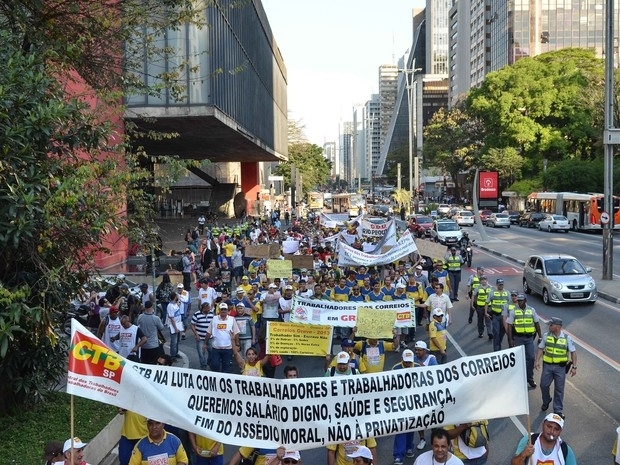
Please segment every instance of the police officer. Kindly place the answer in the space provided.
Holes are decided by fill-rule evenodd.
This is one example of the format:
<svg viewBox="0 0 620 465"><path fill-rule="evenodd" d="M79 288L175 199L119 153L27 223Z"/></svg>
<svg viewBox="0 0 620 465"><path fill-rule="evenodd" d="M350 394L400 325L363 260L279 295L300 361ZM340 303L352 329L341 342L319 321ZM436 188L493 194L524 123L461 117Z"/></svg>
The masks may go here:
<svg viewBox="0 0 620 465"><path fill-rule="evenodd" d="M501 344L505 335L504 322L503 323L504 316L503 312L505 306L508 302L509 298L508 292L504 290L504 281L501 277L496 280L496 289L489 294L486 305L486 312L491 321L493 336L493 350L497 351L501 350Z"/></svg>
<svg viewBox="0 0 620 465"><path fill-rule="evenodd" d="M479 277L480 283L477 288L473 291L471 304L474 308L477 315L477 321L478 337L482 339L485 325L486 323L488 337L489 341L493 339L493 331L490 320L487 316L486 309L487 301L490 294L493 290L491 286L488 284L488 280L486 276L483 275Z"/></svg>
<svg viewBox="0 0 620 465"><path fill-rule="evenodd" d="M541 357L543 362L540 383L543 404L541 408L542 412L547 410L552 400L550 393L550 384L554 382L553 411L564 418L563 409L563 402L565 379L569 371L573 377L576 373L577 367L577 356L575 346L571 337L562 330L563 321L560 318L554 317L549 321L549 331L545 333L539 342L536 356L535 369L539 369Z"/></svg>
<svg viewBox="0 0 620 465"><path fill-rule="evenodd" d="M474 274L470 275L467 285L467 298L471 299L474 292L480 284L480 278L484 273L484 268L479 266ZM472 302L469 314L468 323L472 323L473 316L475 308Z"/></svg>
<svg viewBox="0 0 620 465"><path fill-rule="evenodd" d="M452 301L459 301L458 296L458 290L461 279L461 269L463 265L463 259L461 255L457 253L457 248L453 246L450 249L450 253L446 255L445 260L447 264L447 269L449 278L450 286L450 297Z"/></svg>
<svg viewBox="0 0 620 465"><path fill-rule="evenodd" d="M535 357L534 336L541 338L541 331L539 323L539 318L534 308L527 304L526 299L524 294L517 294L517 305L514 310L509 311L506 321L506 331L508 338L510 347L521 346L525 348L527 378L528 385L532 388L537 387L533 377L533 372Z"/></svg>

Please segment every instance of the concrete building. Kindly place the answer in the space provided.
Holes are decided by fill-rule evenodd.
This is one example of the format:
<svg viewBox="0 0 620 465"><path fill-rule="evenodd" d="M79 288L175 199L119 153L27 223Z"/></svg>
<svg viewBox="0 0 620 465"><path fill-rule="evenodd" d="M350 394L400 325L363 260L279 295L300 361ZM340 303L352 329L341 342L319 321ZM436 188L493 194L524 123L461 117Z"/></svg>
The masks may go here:
<svg viewBox="0 0 620 465"><path fill-rule="evenodd" d="M384 64L379 67L379 93L380 109L379 113L380 135L380 145L383 146L385 142L396 100L397 90L398 68L397 64Z"/></svg>
<svg viewBox="0 0 620 465"><path fill-rule="evenodd" d="M233 0L222 0L205 5L205 16L208 27L199 28L189 25L179 30L168 30L164 45L175 51L165 62L150 63L145 60L144 68L135 70L136 75L146 83L163 68L187 62L182 78L184 89L179 96L166 92L159 96L143 94L127 98L126 120L134 122L143 132L151 130L178 134L176 138L158 140L143 138L134 141L135 146L143 146L150 155L177 155L181 158L210 161L211 165L194 168L170 194L160 194L160 207L163 213L172 212L189 204L232 213L233 199L235 213L258 213L260 192L267 184L266 175L269 167L262 168L262 162L275 162L286 159L288 140L287 117L286 68L260 0L252 0L241 4Z"/></svg>
<svg viewBox="0 0 620 465"><path fill-rule="evenodd" d="M373 94L370 100L366 102L364 109L364 118L363 122L364 132L365 154L366 172L366 178L373 182L375 176L381 174L377 169L379 165L380 151L380 100L378 94Z"/></svg>
<svg viewBox="0 0 620 465"><path fill-rule="evenodd" d="M352 167L354 160L354 139L355 135L354 124L352 121L339 123L339 137L338 146L340 166L339 170L337 172L337 179L344 180L352 186Z"/></svg>
<svg viewBox="0 0 620 465"><path fill-rule="evenodd" d="M323 155L327 161L331 163L331 171L330 176L332 180L335 180L339 173L341 168L341 162L338 155L338 151L336 142L325 142L323 145Z"/></svg>

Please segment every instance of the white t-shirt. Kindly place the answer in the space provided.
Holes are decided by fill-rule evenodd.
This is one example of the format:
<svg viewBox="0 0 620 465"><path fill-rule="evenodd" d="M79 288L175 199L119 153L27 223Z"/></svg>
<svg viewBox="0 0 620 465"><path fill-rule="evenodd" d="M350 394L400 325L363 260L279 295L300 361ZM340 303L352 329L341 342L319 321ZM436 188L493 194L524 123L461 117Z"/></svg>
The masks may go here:
<svg viewBox="0 0 620 465"><path fill-rule="evenodd" d="M435 465L439 463L439 462L433 460L433 450L424 453L418 456L413 465ZM451 457L446 461L440 463L443 465L463 465L463 462L457 457L450 453Z"/></svg>
<svg viewBox="0 0 620 465"><path fill-rule="evenodd" d="M289 322L290 320L290 312L292 308L293 299L292 298L287 300L283 297L282 296L279 300L280 309L289 313L287 313L282 314L284 322Z"/></svg>
<svg viewBox="0 0 620 465"><path fill-rule="evenodd" d="M217 297L217 294L213 287L208 287L205 289L201 287L198 291L201 306L204 302L208 302L212 307Z"/></svg>
<svg viewBox="0 0 620 465"><path fill-rule="evenodd" d="M261 295L261 300L263 311L263 318L273 319L277 319L279 316L278 310L279 306L279 300L281 297L280 293L276 291L272 294L273 293L266 292Z"/></svg>
<svg viewBox="0 0 620 465"><path fill-rule="evenodd" d="M169 327L171 334L175 334L177 332L183 332L185 329L182 320L182 312L179 304L173 302L169 302L167 309L168 321ZM176 323L176 332L173 325L171 319Z"/></svg>
<svg viewBox="0 0 620 465"><path fill-rule="evenodd" d="M212 336L213 342L213 348L220 349L232 349L232 343L233 339L230 333L232 330L233 335L239 334L240 331L237 323L234 317L228 316L223 321L220 316L213 317L213 319L209 327L208 332Z"/></svg>

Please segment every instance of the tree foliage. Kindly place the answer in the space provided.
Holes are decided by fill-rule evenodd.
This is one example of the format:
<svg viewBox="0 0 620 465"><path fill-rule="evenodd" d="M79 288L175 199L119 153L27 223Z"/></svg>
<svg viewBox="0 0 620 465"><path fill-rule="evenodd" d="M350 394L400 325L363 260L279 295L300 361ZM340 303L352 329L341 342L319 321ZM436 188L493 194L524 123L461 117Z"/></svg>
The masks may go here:
<svg viewBox="0 0 620 465"><path fill-rule="evenodd" d="M201 22L197 8L204 8L204 3L187 0L132 0L121 2L103 2L92 0L72 0L37 2L22 0L0 0L0 55L3 65L0 72L0 252L0 376L0 414L24 408L28 403L41 399L45 392L66 370L66 343L56 336L57 317L62 318L71 297L92 274L94 254L107 251L105 240L113 233L149 243L153 217L152 202L146 191L155 181L149 167L157 161L141 151L132 152L127 138L108 122L124 113L120 100L129 93L144 92L157 94L166 88L173 95L180 95L184 74L195 71L186 62L150 78L148 88L135 72L146 58L164 57L172 51L161 46L163 35L188 21ZM83 92L76 93L74 84L85 84ZM126 206L130 206L132 214L128 216ZM171 133L157 137L175 137Z"/></svg>
<svg viewBox="0 0 620 465"><path fill-rule="evenodd" d="M327 161L323 154L323 149L317 145L306 142L288 144L288 161L280 163L275 169L275 173L284 177L285 188L289 188L290 184L291 166L294 164L302 175L302 186L304 193L311 191L324 184L329 180L331 169L331 163Z"/></svg>

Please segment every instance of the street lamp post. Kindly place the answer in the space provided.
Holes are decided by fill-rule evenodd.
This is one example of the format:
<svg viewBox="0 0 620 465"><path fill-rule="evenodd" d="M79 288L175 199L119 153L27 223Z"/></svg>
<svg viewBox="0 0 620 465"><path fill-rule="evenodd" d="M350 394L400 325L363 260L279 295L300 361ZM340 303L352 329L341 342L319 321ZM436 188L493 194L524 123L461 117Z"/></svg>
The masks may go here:
<svg viewBox="0 0 620 465"><path fill-rule="evenodd" d="M414 78L416 72L421 71L421 68L415 68L415 59L411 69L398 70L405 73L406 83L406 87L408 99L408 121L409 165L409 183L410 195L414 195L419 190L419 159L417 153L417 124L414 113L417 109L416 95L414 91L416 88ZM417 206L417 197L416 195L415 205Z"/></svg>

